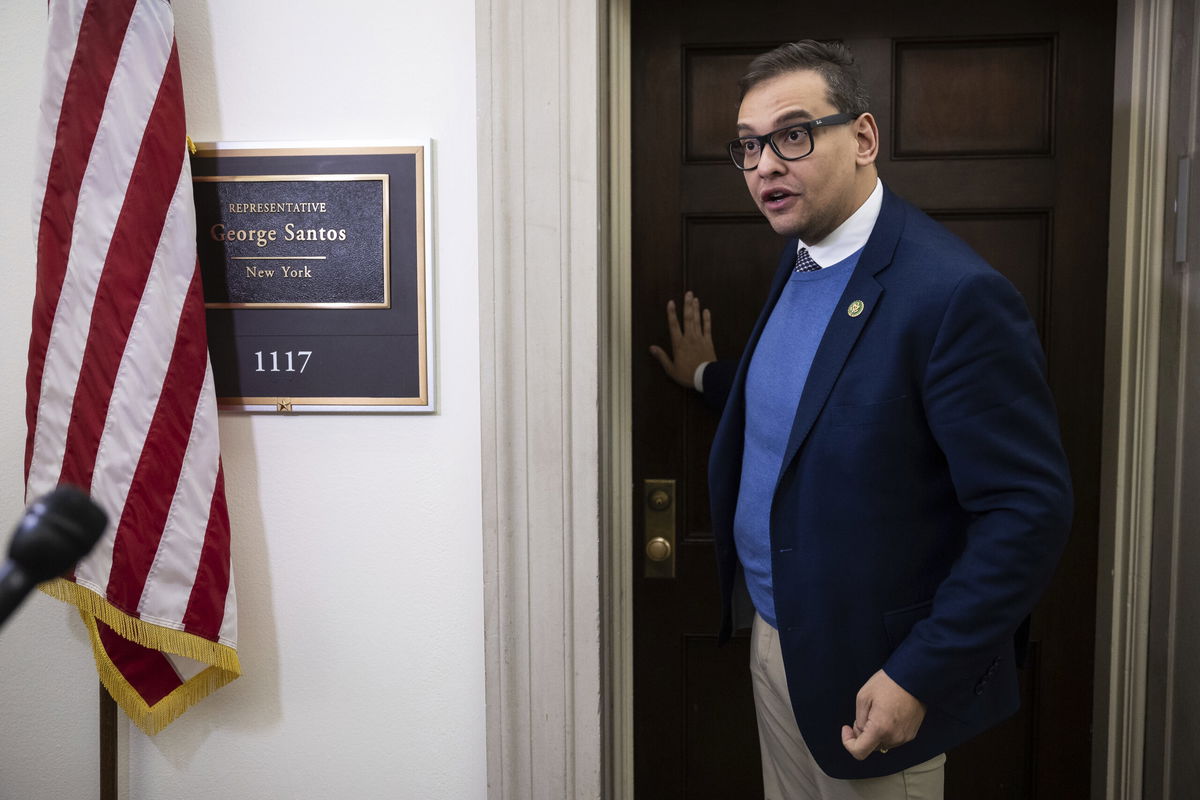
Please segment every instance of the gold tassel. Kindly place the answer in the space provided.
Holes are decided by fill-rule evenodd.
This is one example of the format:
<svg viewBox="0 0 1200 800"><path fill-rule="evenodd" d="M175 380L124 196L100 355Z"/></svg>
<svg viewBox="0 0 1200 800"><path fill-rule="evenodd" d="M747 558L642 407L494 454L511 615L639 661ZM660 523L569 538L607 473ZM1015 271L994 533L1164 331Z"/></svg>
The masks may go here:
<svg viewBox="0 0 1200 800"><path fill-rule="evenodd" d="M112 697L138 727L149 735L158 733L194 704L241 675L241 666L235 649L185 632L152 625L121 612L91 590L60 577L40 585L40 589L47 594L76 606L90 635L100 680ZM147 704L111 661L102 645L97 620L102 621L120 635L143 646L189 658L209 665L206 669L180 686L153 706Z"/></svg>
<svg viewBox="0 0 1200 800"><path fill-rule="evenodd" d="M123 637L149 648L168 652L225 669L240 674L241 670L236 651L231 647L182 631L174 630L151 624L130 616L117 609L91 590L60 577L39 585L40 589L47 594L77 607L81 612L98 618Z"/></svg>

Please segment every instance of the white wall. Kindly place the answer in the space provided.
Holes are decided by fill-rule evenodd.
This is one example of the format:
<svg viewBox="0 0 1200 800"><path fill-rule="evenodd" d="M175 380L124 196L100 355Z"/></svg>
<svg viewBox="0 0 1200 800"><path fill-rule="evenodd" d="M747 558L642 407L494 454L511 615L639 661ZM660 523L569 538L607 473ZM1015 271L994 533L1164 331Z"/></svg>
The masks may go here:
<svg viewBox="0 0 1200 800"><path fill-rule="evenodd" d="M485 792L476 145L474 6L470 0L371 2L367 0L192 0L174 3L192 139L200 140L432 138L439 414L427 416L221 416L221 437L232 520L244 676L202 703L152 739L121 720L122 796L129 798L483 798ZM68 607L39 595L0 632L0 799L98 798L95 673L81 626ZM45 24L41 2L0 3L0 239L0 541L21 512L25 352L32 298L33 252L29 218L32 148Z"/></svg>

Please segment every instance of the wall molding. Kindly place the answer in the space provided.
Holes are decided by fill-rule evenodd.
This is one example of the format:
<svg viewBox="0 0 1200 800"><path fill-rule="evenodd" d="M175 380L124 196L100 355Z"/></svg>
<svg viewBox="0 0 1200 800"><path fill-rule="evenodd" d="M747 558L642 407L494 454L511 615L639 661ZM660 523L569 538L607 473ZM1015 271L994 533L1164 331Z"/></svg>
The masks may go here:
<svg viewBox="0 0 1200 800"><path fill-rule="evenodd" d="M1170 65L1172 0L1119 0L1118 35L1115 69L1108 303L1100 556L1099 560L1092 797L1108 800L1135 800L1143 795L1150 583L1158 390Z"/></svg>
<svg viewBox="0 0 1200 800"><path fill-rule="evenodd" d="M599 403L601 116L600 112L601 16L597 0L478 0L476 7L479 151L480 309L486 697L488 800L556 800L601 797L602 723L600 622Z"/></svg>
<svg viewBox="0 0 1200 800"><path fill-rule="evenodd" d="M606 46L607 140L607 278L600 297L606 305L605 370L602 380L603 422L602 443L605 496L601 512L604 523L603 554L605 569L603 620L606 715L604 772L606 800L629 800L634 797L633 642L633 509L634 505L632 439L632 311L631 36L630 17L632 0L608 0Z"/></svg>

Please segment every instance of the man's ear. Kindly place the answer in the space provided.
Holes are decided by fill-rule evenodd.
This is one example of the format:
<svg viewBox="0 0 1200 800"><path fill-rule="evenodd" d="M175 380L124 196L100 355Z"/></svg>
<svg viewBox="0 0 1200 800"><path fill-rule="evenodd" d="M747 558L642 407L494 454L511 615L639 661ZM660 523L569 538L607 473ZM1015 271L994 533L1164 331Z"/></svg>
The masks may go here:
<svg viewBox="0 0 1200 800"><path fill-rule="evenodd" d="M871 113L867 112L862 114L852 123L856 139L856 164L861 167L867 166L874 163L878 155L879 141L879 133L876 121Z"/></svg>

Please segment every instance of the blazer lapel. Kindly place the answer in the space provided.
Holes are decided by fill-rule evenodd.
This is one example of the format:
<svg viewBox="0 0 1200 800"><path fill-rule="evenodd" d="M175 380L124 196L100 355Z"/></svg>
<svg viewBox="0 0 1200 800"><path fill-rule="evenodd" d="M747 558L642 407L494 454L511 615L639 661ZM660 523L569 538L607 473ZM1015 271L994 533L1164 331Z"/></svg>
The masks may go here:
<svg viewBox="0 0 1200 800"><path fill-rule="evenodd" d="M851 278L831 317L811 366L801 396L780 471L780 477L787 470L809 433L817 416L823 407L855 344L881 299L883 288L874 277L891 263L904 221L904 208L898 200L885 186L883 202L879 217Z"/></svg>

